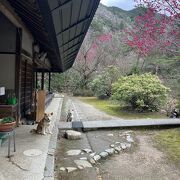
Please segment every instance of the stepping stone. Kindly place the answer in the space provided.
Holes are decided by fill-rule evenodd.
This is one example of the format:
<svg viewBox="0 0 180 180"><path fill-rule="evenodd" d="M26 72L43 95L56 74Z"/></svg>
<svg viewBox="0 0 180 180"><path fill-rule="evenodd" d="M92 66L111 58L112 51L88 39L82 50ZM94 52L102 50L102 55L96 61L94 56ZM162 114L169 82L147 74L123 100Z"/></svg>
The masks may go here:
<svg viewBox="0 0 180 180"><path fill-rule="evenodd" d="M74 163L78 166L80 166L84 168L91 167L93 166L87 161L85 160L74 160Z"/></svg>
<svg viewBox="0 0 180 180"><path fill-rule="evenodd" d="M81 151L83 151L87 153L92 153L92 150L87 148L86 148Z"/></svg>
<svg viewBox="0 0 180 180"><path fill-rule="evenodd" d="M81 150L76 150L78 149L74 150L70 150L66 152L68 154L66 155L72 156L79 155L81 152Z"/></svg>
<svg viewBox="0 0 180 180"><path fill-rule="evenodd" d="M68 173L72 172L78 169L74 167L66 167Z"/></svg>
<svg viewBox="0 0 180 180"><path fill-rule="evenodd" d="M100 155L96 155L93 157L95 161L99 161L101 158L101 156Z"/></svg>
<svg viewBox="0 0 180 180"><path fill-rule="evenodd" d="M99 154L102 158L106 158L108 155L108 153L106 152L102 152Z"/></svg>
<svg viewBox="0 0 180 180"><path fill-rule="evenodd" d="M104 150L110 155L114 154L115 151L114 148L109 148L111 149Z"/></svg>
<svg viewBox="0 0 180 180"><path fill-rule="evenodd" d="M62 168L61 166L60 171L65 171L67 169L63 167Z"/></svg>
<svg viewBox="0 0 180 180"><path fill-rule="evenodd" d="M67 130L65 133L65 137L67 137L67 139L72 140L82 139L81 138L81 133L77 131L71 130Z"/></svg>

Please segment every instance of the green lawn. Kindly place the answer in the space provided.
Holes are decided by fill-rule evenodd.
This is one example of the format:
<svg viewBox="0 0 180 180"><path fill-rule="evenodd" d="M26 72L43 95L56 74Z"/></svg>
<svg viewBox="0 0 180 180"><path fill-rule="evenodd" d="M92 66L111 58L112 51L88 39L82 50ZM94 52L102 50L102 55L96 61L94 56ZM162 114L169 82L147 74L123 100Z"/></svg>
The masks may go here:
<svg viewBox="0 0 180 180"><path fill-rule="evenodd" d="M174 128L176 129L162 130L155 136L156 142L158 148L166 153L170 159L174 161L180 166L180 128Z"/></svg>
<svg viewBox="0 0 180 180"><path fill-rule="evenodd" d="M151 112L140 113L128 110L124 110L117 102L109 100L101 100L94 97L80 97L79 99L84 102L92 105L98 109L99 109L105 112L110 115L116 116L125 119L137 119L142 118L140 119L147 118L154 118L152 119L161 118L167 118L167 117L160 114L156 112L155 113Z"/></svg>

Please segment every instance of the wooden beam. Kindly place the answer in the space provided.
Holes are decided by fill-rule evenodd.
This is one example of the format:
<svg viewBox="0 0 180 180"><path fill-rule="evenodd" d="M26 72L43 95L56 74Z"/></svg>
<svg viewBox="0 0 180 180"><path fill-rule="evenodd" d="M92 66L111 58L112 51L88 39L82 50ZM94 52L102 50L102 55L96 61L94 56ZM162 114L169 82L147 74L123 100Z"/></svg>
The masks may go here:
<svg viewBox="0 0 180 180"><path fill-rule="evenodd" d="M72 0L70 0L66 1L65 3L63 3L51 10L51 12L58 9L59 10L61 10L68 7L72 4Z"/></svg>
<svg viewBox="0 0 180 180"><path fill-rule="evenodd" d="M88 23L86 22L90 21L90 17L87 17L85 18L70 26L68 28L64 29L60 32L56 34L57 36L73 28L74 27L75 27L82 23Z"/></svg>
<svg viewBox="0 0 180 180"><path fill-rule="evenodd" d="M73 41L77 39L78 38L80 38L86 34L84 33L82 33L78 35L71 39L67 42L61 45L60 48L64 48L62 47Z"/></svg>

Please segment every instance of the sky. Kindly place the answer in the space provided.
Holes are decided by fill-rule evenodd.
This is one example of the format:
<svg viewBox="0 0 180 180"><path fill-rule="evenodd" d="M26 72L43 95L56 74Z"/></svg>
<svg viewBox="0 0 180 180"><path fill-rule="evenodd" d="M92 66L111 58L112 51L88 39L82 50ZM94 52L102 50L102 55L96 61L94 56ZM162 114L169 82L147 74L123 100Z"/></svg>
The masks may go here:
<svg viewBox="0 0 180 180"><path fill-rule="evenodd" d="M130 10L134 8L134 1L132 0L101 0L101 3L107 6L115 6L125 10Z"/></svg>

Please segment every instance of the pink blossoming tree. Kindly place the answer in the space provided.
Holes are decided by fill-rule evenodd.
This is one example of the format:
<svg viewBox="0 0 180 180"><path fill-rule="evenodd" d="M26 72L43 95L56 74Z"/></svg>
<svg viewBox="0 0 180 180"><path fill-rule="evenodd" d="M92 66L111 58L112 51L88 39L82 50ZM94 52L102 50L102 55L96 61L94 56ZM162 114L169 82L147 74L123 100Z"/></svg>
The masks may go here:
<svg viewBox="0 0 180 180"><path fill-rule="evenodd" d="M87 89L87 85L93 73L97 70L100 63L105 59L107 54L105 49L111 41L112 39L112 35L110 34L103 34L97 37L96 37L93 41L87 33L86 38L80 50L75 63L73 67L74 70L80 74L81 78L81 83L82 89Z"/></svg>
<svg viewBox="0 0 180 180"><path fill-rule="evenodd" d="M139 55L139 57L144 57L155 54L165 54L163 53L179 55L180 35L180 29L178 25L179 23L179 0L135 0L138 6L145 6L147 9L145 14L140 15L135 18L135 22L133 27L125 30L126 35L125 38L125 43L129 46L135 49Z"/></svg>

